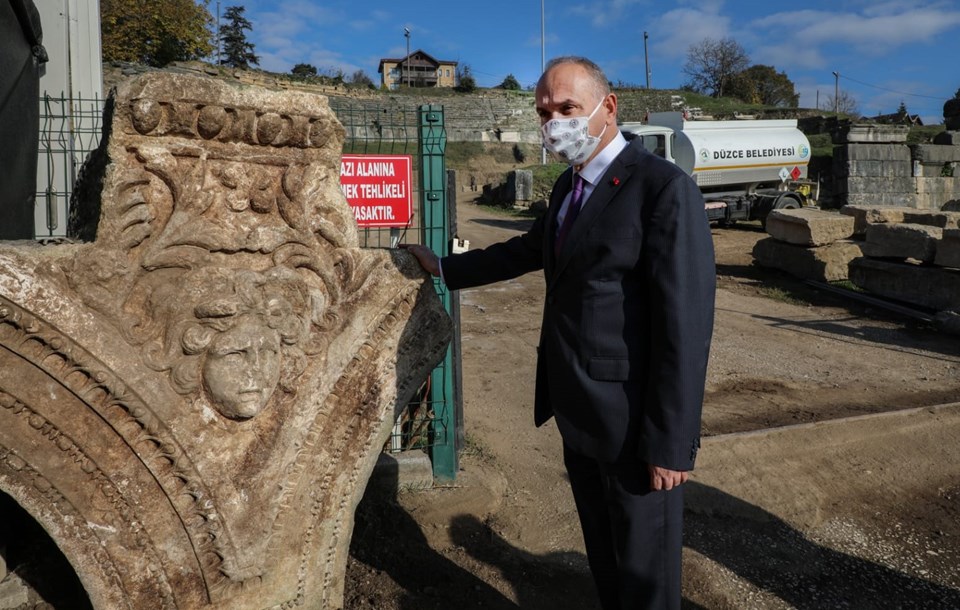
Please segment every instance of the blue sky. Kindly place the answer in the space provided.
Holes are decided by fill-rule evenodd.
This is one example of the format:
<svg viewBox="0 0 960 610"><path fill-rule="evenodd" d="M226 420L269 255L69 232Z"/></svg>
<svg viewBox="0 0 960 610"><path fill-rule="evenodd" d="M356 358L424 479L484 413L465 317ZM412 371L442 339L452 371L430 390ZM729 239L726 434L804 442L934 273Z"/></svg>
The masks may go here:
<svg viewBox="0 0 960 610"><path fill-rule="evenodd" d="M753 64L771 65L787 74L801 94L800 106L813 107L833 93L837 71L840 88L855 98L863 115L895 112L901 101L929 125L942 122L942 103L960 88L960 1L845 0L793 2L704 0L667 2L654 0L544 0L546 58L571 54L587 56L599 64L611 81L645 85L644 30L647 34L652 88L680 88L688 79L681 71L689 46L707 38L732 37L745 47ZM248 34L265 70L285 72L300 62L312 64L322 72L341 69L348 75L361 68L378 83L379 58L405 56L404 26L411 29L410 50L420 49L439 59L469 64L480 86L495 86L511 73L525 86L535 83L541 68L541 0L221 0L221 10L236 3L244 6L254 29ZM211 0L210 11L216 13L216 0Z"/></svg>

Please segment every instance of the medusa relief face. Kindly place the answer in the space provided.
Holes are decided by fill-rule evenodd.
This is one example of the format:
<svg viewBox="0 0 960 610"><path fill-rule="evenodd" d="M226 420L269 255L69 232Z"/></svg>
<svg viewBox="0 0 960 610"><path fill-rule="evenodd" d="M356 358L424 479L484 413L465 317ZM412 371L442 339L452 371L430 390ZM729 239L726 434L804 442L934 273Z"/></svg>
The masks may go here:
<svg viewBox="0 0 960 610"><path fill-rule="evenodd" d="M232 327L216 335L210 343L201 370L203 385L209 397L223 415L232 419L248 419L258 414L266 406L278 385L281 369L281 337L278 331L270 327L262 317L254 315L243 315Z"/></svg>

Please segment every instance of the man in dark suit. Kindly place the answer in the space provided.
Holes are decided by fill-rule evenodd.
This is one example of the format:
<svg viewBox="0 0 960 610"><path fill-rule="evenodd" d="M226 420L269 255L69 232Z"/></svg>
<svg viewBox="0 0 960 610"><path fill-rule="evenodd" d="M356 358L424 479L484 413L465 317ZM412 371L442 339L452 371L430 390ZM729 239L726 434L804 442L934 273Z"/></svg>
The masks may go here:
<svg viewBox="0 0 960 610"><path fill-rule="evenodd" d="M563 57L551 61L535 89L545 146L572 166L556 181L547 211L527 233L494 246L440 259L423 246L407 246L428 272L441 276L450 290L484 285L543 268L547 283L536 376L535 419L537 426L554 416L564 444L564 458L583 531L588 558L604 610L679 608L683 497L682 485L693 467L699 444L700 418L713 317L715 274L712 241L700 192L692 180L672 164L627 141L617 128L617 100L600 68L585 58Z"/></svg>

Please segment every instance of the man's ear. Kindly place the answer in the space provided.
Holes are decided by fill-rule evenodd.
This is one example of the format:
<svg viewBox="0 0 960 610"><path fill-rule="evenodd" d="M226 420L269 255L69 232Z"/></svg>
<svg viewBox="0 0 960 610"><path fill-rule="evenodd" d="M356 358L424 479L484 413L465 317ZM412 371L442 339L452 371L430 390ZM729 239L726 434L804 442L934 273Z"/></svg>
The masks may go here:
<svg viewBox="0 0 960 610"><path fill-rule="evenodd" d="M611 93L607 95L604 101L604 106L607 110L608 114L612 119L612 124L616 125L617 109L617 98L615 93Z"/></svg>

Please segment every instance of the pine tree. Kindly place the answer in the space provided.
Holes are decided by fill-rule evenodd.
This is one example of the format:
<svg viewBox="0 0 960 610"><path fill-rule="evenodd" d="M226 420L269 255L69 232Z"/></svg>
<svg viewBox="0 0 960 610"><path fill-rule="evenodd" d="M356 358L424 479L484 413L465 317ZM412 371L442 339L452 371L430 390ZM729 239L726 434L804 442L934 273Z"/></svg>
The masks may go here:
<svg viewBox="0 0 960 610"><path fill-rule="evenodd" d="M507 75L504 79L498 86L498 88L506 90L512 90L516 91L521 89L520 83L512 73Z"/></svg>
<svg viewBox="0 0 960 610"><path fill-rule="evenodd" d="M232 6L225 9L224 18L228 22L220 26L219 34L222 50L221 64L236 68L249 69L251 65L259 65L259 58L254 52L254 45L247 41L245 31L252 31L252 25L243 15L246 7L240 6Z"/></svg>

